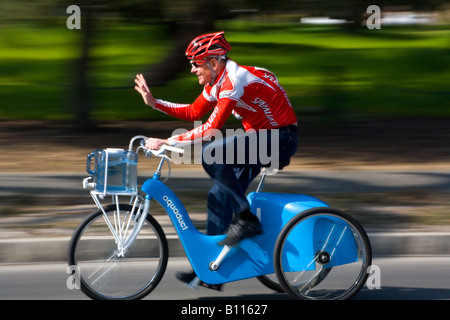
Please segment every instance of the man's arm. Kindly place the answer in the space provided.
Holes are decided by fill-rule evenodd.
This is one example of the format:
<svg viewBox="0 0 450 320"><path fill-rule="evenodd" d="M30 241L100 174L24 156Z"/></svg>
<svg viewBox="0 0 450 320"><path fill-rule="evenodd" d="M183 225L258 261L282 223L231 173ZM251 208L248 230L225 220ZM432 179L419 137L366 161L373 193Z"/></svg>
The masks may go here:
<svg viewBox="0 0 450 320"><path fill-rule="evenodd" d="M173 136L168 139L169 145L178 147L209 139L215 135L216 131L222 127L226 120L230 115L236 104L236 100L226 99L219 99L219 100L213 111L207 121L203 124L185 133L175 136Z"/></svg>
<svg viewBox="0 0 450 320"><path fill-rule="evenodd" d="M207 100L202 93L192 104L180 104L166 101L154 98L146 83L146 81L142 74L137 74L135 81L136 85L135 90L141 94L145 103L155 109L171 116L188 121L194 121L199 119L205 115L210 110L216 105L216 102Z"/></svg>

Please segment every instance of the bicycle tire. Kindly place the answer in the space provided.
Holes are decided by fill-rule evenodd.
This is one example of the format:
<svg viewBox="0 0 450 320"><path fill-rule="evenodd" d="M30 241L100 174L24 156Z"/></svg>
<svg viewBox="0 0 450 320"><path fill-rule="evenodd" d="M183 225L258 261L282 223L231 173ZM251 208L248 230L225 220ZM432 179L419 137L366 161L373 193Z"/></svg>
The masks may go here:
<svg viewBox="0 0 450 320"><path fill-rule="evenodd" d="M284 291L295 299L310 300L342 300L352 298L364 285L368 276L367 270L372 260L372 254L370 242L364 229L356 219L342 211L334 208L326 207L322 208L313 208L300 213L289 221L282 230L276 241L274 252L274 267L279 282ZM347 249L344 244L337 242L332 246L333 251L328 254L325 249L314 252L314 248L309 253L311 257L308 266L313 265L313 268L293 269L294 262L289 262L288 255L295 251L293 239L297 239L302 228L301 224L311 222L311 218L319 219L320 218L329 219L331 224L342 226L341 238L346 232L346 239L354 239L347 242ZM357 257L356 261L354 259L341 265L333 265L330 261L346 250L350 250L350 246ZM327 243L333 232L339 233L339 228L331 228L322 234L312 236L315 240L311 240L314 246L314 241L319 242L314 236ZM307 256L305 252L297 254ZM308 240L303 238L304 242ZM292 234L292 238L288 239Z"/></svg>
<svg viewBox="0 0 450 320"><path fill-rule="evenodd" d="M152 215L148 214L139 236L123 258L114 257L114 262L107 260L106 255L114 256L110 248L115 248L114 238L106 227L106 222L102 222L103 211L99 209L91 214L82 221L75 231L70 241L68 251L68 262L70 266L77 266L80 273L80 288L84 294L93 299L108 300L126 300L141 299L154 290L164 275L168 260L168 243L162 228ZM106 275L111 283L104 283L102 278L98 285L89 279L88 275L98 263L100 269L104 265L109 265L100 276L98 280ZM106 215L117 211L117 205L111 205L104 208ZM118 204L119 211L129 212L133 209L130 205ZM139 279L137 274L144 273L148 279ZM125 288L135 282L137 289L131 288ZM126 279L129 275L133 280Z"/></svg>
<svg viewBox="0 0 450 320"><path fill-rule="evenodd" d="M261 276L257 276L258 281L268 288L275 291L280 293L284 293L285 292L281 285L280 285L278 281L273 280L269 275L263 275ZM276 273L275 276L276 278Z"/></svg>

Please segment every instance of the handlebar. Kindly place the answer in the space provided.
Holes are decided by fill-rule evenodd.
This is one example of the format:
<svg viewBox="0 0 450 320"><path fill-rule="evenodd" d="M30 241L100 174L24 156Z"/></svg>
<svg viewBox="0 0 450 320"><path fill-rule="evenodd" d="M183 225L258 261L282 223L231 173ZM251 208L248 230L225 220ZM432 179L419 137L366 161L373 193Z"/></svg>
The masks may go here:
<svg viewBox="0 0 450 320"><path fill-rule="evenodd" d="M162 147L158 150L152 150L145 147L148 137L142 136L136 136L131 139L130 144L129 150L132 150L134 141L137 139L141 139L139 143L140 144L136 151L137 152L141 148L146 156L149 157L154 156L162 158L154 174L160 176L161 172L164 162L168 162L167 163L169 170L167 177L162 181L164 182L168 180L171 174L171 170L170 163L172 160L166 155L167 151L176 152L180 154L184 154L184 149L174 147L166 145L162 145Z"/></svg>
<svg viewBox="0 0 450 320"><path fill-rule="evenodd" d="M185 153L184 152L184 149L170 146L166 145L163 145L160 149L156 150L147 149L145 146L148 137L144 136L134 136L130 141L129 150L132 150L134 141L138 139L141 139L139 143L141 145L137 148L136 152L141 148L142 148L145 155L151 157L152 155L154 156L161 157L165 156L165 155L167 151L174 152L181 154Z"/></svg>

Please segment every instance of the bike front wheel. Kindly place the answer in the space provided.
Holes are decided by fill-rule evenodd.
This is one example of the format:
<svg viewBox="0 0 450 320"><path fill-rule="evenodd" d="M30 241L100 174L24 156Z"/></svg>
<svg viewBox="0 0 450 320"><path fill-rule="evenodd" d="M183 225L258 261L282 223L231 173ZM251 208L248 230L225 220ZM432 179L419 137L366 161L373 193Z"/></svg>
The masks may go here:
<svg viewBox="0 0 450 320"><path fill-rule="evenodd" d="M368 275L367 270L371 264L372 256L370 242L364 229L354 218L339 210L331 208L312 208L298 215L288 222L281 232L276 243L274 253L274 266L278 280L283 289L292 297L298 299L321 300L348 299L355 295L365 283Z"/></svg>
<svg viewBox="0 0 450 320"><path fill-rule="evenodd" d="M69 265L77 266L76 270L79 274L81 290L88 296L94 299L140 299L150 293L160 281L166 269L168 258L168 244L164 233L160 225L151 215L147 216L137 237L130 247L124 251L119 244L127 239L141 215L141 210L133 210L132 206L120 204L107 206L102 210L95 211L84 220L75 231L69 245Z"/></svg>

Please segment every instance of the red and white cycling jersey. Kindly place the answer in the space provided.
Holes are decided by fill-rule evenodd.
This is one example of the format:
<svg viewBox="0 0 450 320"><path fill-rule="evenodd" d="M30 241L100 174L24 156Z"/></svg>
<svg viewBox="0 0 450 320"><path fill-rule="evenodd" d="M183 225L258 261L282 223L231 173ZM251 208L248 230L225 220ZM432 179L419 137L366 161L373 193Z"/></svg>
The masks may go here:
<svg viewBox="0 0 450 320"><path fill-rule="evenodd" d="M206 84L202 93L192 104L180 104L159 100L154 108L162 112L177 118L192 121L198 120L213 108L213 111L206 122L200 126L180 135L170 137L168 142L172 145L179 145L190 144L202 140L209 139L216 129L220 129L228 117L233 114L241 120L245 130L253 129L257 131L261 129L272 129L297 123L297 118L285 91L274 74L266 69L256 67L240 66L232 60L228 60L226 66L219 75L213 85Z"/></svg>

